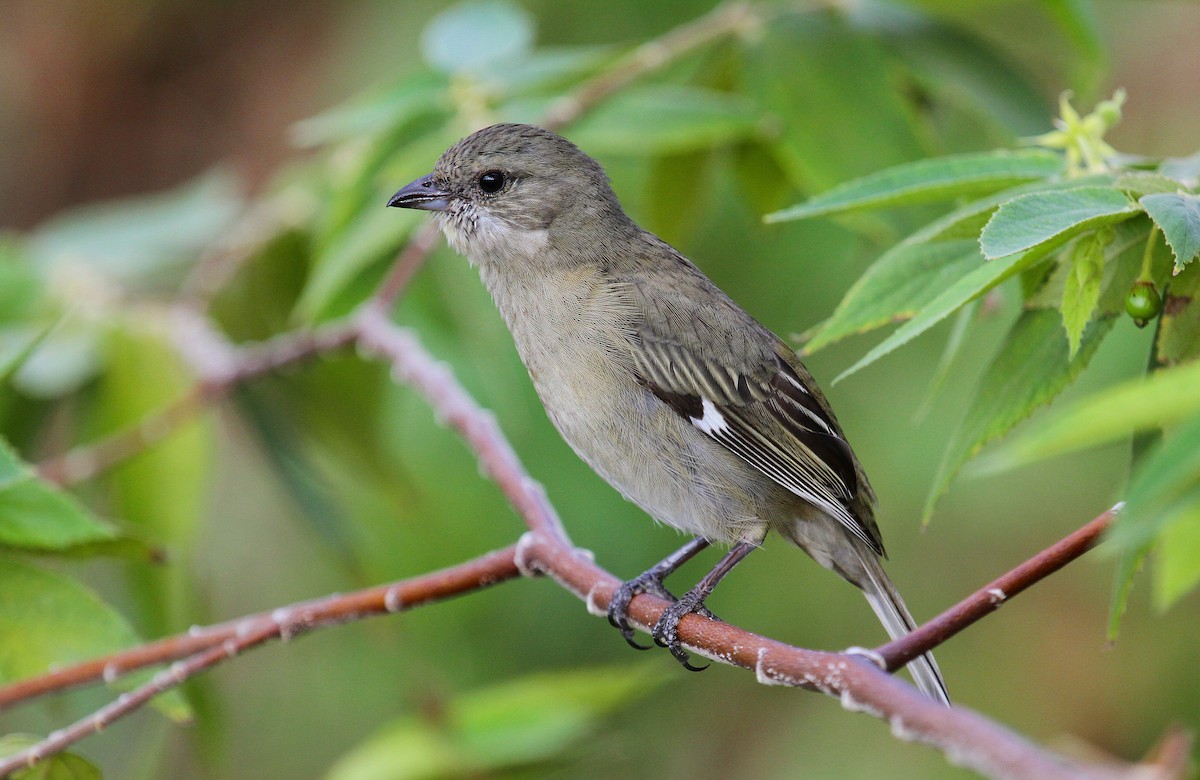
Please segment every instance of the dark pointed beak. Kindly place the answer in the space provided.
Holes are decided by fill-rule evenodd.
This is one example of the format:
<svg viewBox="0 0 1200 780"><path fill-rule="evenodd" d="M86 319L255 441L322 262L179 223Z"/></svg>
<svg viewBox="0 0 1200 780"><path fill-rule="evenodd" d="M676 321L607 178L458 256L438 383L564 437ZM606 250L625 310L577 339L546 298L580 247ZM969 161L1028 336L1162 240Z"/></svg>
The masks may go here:
<svg viewBox="0 0 1200 780"><path fill-rule="evenodd" d="M449 206L450 193L437 186L434 182L432 175L425 175L398 190L389 200L386 206L434 211L445 211Z"/></svg>

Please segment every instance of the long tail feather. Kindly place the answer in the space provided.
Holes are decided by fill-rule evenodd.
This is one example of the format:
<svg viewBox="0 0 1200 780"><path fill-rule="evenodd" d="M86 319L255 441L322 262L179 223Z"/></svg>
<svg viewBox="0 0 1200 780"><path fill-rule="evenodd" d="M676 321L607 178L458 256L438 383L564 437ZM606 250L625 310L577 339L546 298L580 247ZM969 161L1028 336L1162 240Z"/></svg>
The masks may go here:
<svg viewBox="0 0 1200 780"><path fill-rule="evenodd" d="M916 625L902 598L884 571L879 560L870 551L860 550L859 555L868 578L861 586L870 605L893 640L900 637L915 629ZM928 697L950 707L950 701L944 680L932 653L926 653L908 663L908 668L918 688Z"/></svg>

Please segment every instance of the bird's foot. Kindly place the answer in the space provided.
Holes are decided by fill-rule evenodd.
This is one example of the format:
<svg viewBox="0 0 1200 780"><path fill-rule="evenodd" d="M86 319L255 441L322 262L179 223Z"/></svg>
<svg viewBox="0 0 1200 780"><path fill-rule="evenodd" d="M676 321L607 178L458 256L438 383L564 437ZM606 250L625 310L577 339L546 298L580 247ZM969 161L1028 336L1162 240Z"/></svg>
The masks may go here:
<svg viewBox="0 0 1200 780"><path fill-rule="evenodd" d="M698 592L694 589L685 594L665 610L651 633L655 643L670 650L673 656L689 671L703 671L709 665L697 666L691 664L688 652L684 650L678 636L678 626L684 616L694 613L712 619L717 619L715 615L703 605L703 597L708 594Z"/></svg>
<svg viewBox="0 0 1200 780"><path fill-rule="evenodd" d="M626 642L632 647L639 650L648 650L652 646L639 644L634 638L634 630L629 622L628 609L633 597L643 593L650 593L671 602L676 602L675 596L668 591L663 583L663 575L653 569L631 580L622 583L612 595L608 609L608 619L611 625L619 630Z"/></svg>

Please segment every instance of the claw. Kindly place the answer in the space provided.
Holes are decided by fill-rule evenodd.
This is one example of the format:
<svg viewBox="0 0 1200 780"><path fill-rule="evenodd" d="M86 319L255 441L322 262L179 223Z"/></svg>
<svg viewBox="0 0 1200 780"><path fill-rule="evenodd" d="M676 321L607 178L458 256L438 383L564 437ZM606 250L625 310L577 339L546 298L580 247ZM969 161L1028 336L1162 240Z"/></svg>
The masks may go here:
<svg viewBox="0 0 1200 780"><path fill-rule="evenodd" d="M691 663L689 654L683 647L678 637L678 625L684 616L694 613L709 617L713 614L704 606L702 601L698 601L692 591L666 609L651 633L656 644L669 650L685 669L692 671L702 671L708 668L708 664L701 666L696 666Z"/></svg>
<svg viewBox="0 0 1200 780"><path fill-rule="evenodd" d="M635 632L628 619L628 607L633 598L642 593L649 593L674 602L675 598L663 585L662 578L652 571L645 573L634 579L623 583L612 595L608 609L608 620L611 625L619 630L625 641L632 647L639 650L650 650L652 645L643 645L635 640Z"/></svg>

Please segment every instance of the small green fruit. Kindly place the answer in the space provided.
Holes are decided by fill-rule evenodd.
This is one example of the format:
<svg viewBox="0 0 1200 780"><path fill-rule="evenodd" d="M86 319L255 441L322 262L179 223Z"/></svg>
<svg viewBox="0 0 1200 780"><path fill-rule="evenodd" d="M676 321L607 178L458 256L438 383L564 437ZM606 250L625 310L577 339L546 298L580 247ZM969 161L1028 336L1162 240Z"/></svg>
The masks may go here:
<svg viewBox="0 0 1200 780"><path fill-rule="evenodd" d="M1162 311L1162 299L1156 287L1152 281L1136 281L1128 293L1125 304L1126 311L1139 328L1144 327Z"/></svg>

